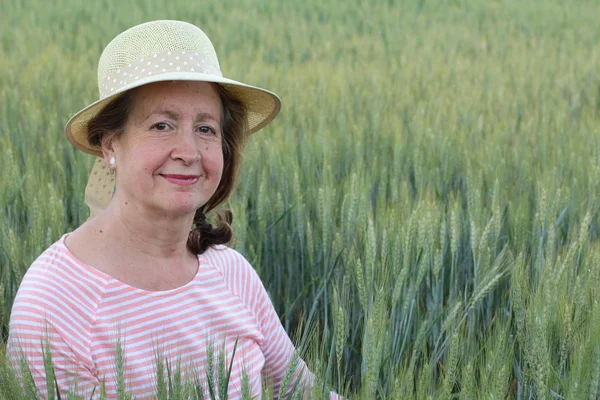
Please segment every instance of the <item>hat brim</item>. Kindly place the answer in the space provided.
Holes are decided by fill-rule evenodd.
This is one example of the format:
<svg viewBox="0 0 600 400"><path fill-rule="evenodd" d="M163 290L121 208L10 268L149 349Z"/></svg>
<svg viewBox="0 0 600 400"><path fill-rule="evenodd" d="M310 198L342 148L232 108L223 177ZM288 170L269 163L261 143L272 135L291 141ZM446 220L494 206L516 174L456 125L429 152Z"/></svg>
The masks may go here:
<svg viewBox="0 0 600 400"><path fill-rule="evenodd" d="M143 86L150 83L166 81L192 81L216 83L223 86L233 96L245 104L247 111L249 134L254 133L270 123L277 115L281 108L281 100L277 95L267 90L215 75L186 72L169 72L141 79L123 87L113 94L93 103L76 113L67 123L65 129L67 138L72 145L82 151L99 157L103 156L100 147L90 145L88 138L88 124L107 104L129 90Z"/></svg>

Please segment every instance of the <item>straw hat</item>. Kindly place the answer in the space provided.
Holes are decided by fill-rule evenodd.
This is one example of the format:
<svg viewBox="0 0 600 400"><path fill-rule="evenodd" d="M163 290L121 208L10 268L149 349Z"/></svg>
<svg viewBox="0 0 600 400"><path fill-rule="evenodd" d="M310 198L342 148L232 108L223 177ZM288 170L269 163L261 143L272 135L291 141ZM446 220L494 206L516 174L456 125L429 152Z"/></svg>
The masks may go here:
<svg viewBox="0 0 600 400"><path fill-rule="evenodd" d="M250 134L254 133L272 121L280 110L281 102L278 96L270 91L223 77L215 50L210 40L202 30L191 24L179 21L161 20L137 25L116 36L106 47L100 57L97 74L99 93L99 100L76 113L68 122L65 129L68 140L78 149L95 156L102 157L101 149L90 144L87 139L87 124L110 102L128 90L154 82L165 81L193 81L214 82L226 88L230 94L244 103L248 111L247 117ZM86 188L85 199L90 209L92 216L107 205L113 194L115 182L103 160L99 158L94 165Z"/></svg>

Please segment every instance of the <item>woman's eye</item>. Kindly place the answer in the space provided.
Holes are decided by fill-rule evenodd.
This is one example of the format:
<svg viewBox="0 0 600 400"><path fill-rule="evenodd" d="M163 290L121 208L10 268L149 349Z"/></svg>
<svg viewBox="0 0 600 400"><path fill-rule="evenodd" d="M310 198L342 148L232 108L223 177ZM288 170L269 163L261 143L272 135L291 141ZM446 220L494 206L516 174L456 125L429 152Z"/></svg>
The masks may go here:
<svg viewBox="0 0 600 400"><path fill-rule="evenodd" d="M153 125L153 128L159 131L164 131L168 129L169 128L168 124L164 123L157 123Z"/></svg>
<svg viewBox="0 0 600 400"><path fill-rule="evenodd" d="M212 127L208 126L201 126L197 128L199 132L203 133L204 134L216 134L216 132Z"/></svg>

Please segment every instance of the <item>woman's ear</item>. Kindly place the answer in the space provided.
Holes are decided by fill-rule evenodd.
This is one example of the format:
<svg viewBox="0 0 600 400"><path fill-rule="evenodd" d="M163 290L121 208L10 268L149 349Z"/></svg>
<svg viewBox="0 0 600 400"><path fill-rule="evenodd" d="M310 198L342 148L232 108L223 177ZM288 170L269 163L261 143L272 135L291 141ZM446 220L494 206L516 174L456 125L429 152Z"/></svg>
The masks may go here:
<svg viewBox="0 0 600 400"><path fill-rule="evenodd" d="M114 160L111 164L111 157L113 160L115 156L114 145L114 134L105 134L101 139L101 146L104 160L106 164L112 169L113 168Z"/></svg>

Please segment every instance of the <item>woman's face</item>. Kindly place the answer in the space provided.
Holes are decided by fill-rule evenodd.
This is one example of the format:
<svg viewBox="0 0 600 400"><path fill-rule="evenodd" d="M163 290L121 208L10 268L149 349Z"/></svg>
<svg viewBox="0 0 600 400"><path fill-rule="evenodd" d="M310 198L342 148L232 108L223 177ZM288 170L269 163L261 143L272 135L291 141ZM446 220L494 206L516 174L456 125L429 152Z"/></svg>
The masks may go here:
<svg viewBox="0 0 600 400"><path fill-rule="evenodd" d="M193 213L208 201L215 192L221 179L223 167L221 120L221 100L213 84L202 82L160 82L146 85L136 90L132 97L130 113L123 134L111 141L102 140L106 159L114 155L116 159L117 179L116 195L122 205L131 205L148 214L176 217Z"/></svg>

